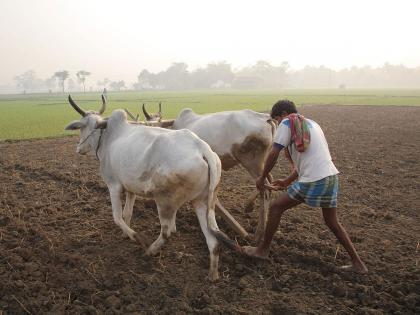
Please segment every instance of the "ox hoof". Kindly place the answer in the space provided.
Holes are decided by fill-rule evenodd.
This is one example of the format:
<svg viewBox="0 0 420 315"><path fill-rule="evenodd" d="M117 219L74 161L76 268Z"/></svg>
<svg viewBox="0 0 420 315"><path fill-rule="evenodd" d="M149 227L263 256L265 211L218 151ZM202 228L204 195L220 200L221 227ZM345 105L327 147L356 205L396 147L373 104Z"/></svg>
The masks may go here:
<svg viewBox="0 0 420 315"><path fill-rule="evenodd" d="M248 246L244 246L243 249L243 253L249 257L255 258L263 260L269 260L268 256L268 252L262 252L264 253L259 252L257 247Z"/></svg>
<svg viewBox="0 0 420 315"><path fill-rule="evenodd" d="M246 213L250 213L253 212L254 208L254 203L247 203L249 204L245 204L244 208L244 212Z"/></svg>
<svg viewBox="0 0 420 315"><path fill-rule="evenodd" d="M159 250L155 248L153 248L150 246L146 251L146 255L149 256L155 256L158 252Z"/></svg>
<svg viewBox="0 0 420 315"><path fill-rule="evenodd" d="M217 271L215 272L209 272L208 278L210 282L214 282L218 280L219 278L219 272Z"/></svg>
<svg viewBox="0 0 420 315"><path fill-rule="evenodd" d="M147 238L143 235L145 234L141 234L137 232L133 235L133 240L140 244L140 245L142 248L146 248L147 246Z"/></svg>
<svg viewBox="0 0 420 315"><path fill-rule="evenodd" d="M254 236L253 244L254 243L257 247L263 240L263 233L259 233L257 232Z"/></svg>
<svg viewBox="0 0 420 315"><path fill-rule="evenodd" d="M355 265L347 265L339 267L340 270L349 272L353 272L359 274L366 274L368 273L368 269L363 263L357 266Z"/></svg>

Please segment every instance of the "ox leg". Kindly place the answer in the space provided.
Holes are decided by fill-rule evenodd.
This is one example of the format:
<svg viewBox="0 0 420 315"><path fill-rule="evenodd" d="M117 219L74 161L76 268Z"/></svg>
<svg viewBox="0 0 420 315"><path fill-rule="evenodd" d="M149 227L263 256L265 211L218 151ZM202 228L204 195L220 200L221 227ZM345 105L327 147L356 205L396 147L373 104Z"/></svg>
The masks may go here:
<svg viewBox="0 0 420 315"><path fill-rule="evenodd" d="M245 204L245 209L244 207L245 212L252 212L254 208L254 204L256 199L257 199L260 194L260 192L256 189L250 196L247 200ZM273 178L271 174L269 172L268 177L268 181L271 183L273 180ZM260 176L258 176L253 179L255 180Z"/></svg>
<svg viewBox="0 0 420 315"><path fill-rule="evenodd" d="M248 213L253 211L254 207L254 203L257 198L259 194L259 191L257 190L255 190L250 196L245 203L244 208L245 212L247 212Z"/></svg>
<svg viewBox="0 0 420 315"><path fill-rule="evenodd" d="M262 242L264 235L267 223L268 214L269 202L269 196L270 194L267 190L260 194L260 200L258 214L258 223L254 239L256 244L258 245Z"/></svg>
<svg viewBox="0 0 420 315"><path fill-rule="evenodd" d="M207 215L207 206L206 202L201 201L194 201L193 204L203 233L206 239L206 241L210 254L210 266L209 273L208 277L210 281L216 281L219 277L218 267L219 259L219 252L220 250L218 242L214 235L209 231L209 226L213 227L214 229L218 229L214 211L210 211L208 218Z"/></svg>
<svg viewBox="0 0 420 315"><path fill-rule="evenodd" d="M147 250L145 254L151 255L155 255L160 249L168 239L170 237L171 233L176 231L175 222L176 214L177 210L172 207L162 205L157 202L158 211L161 227L161 231L159 236L150 246Z"/></svg>
<svg viewBox="0 0 420 315"><path fill-rule="evenodd" d="M126 200L123 211L123 218L128 227L129 225L130 227L131 217L132 219L133 208L136 197L136 195L132 193L128 192L126 192Z"/></svg>
<svg viewBox="0 0 420 315"><path fill-rule="evenodd" d="M122 187L118 186L116 187L109 188L112 207L113 217L115 222L122 230L131 240L136 240L136 232L129 227L123 219L122 212L122 203L121 201Z"/></svg>
<svg viewBox="0 0 420 315"><path fill-rule="evenodd" d="M265 155L261 155L261 154L254 157L245 156L240 159L241 163L252 177L255 181L263 172L264 163ZM245 204L245 212L250 212L254 209L255 201L259 195L259 191L255 190L250 196L247 200ZM272 178L270 173L269 176L269 180L271 183Z"/></svg>
<svg viewBox="0 0 420 315"><path fill-rule="evenodd" d="M258 244L263 240L264 234L267 222L269 202L269 194L266 190L263 194L258 191L250 197L256 197L248 200L250 203L245 205L245 210L248 211L253 208L254 202L257 196L259 196L258 221L258 223L254 238L255 243ZM240 161L255 181L263 172L263 168L265 155L261 155L254 159ZM270 183L273 177L269 173L268 180Z"/></svg>

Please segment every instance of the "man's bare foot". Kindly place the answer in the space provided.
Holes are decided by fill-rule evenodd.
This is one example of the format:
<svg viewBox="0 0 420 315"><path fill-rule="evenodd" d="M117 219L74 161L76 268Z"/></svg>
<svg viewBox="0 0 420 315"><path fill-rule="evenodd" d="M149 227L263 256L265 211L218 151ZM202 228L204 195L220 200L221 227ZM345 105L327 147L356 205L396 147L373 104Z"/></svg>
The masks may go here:
<svg viewBox="0 0 420 315"><path fill-rule="evenodd" d="M242 249L244 254L245 254L250 257L261 259L268 260L268 252L264 253L260 251L258 247L247 246L243 246Z"/></svg>
<svg viewBox="0 0 420 315"><path fill-rule="evenodd" d="M366 266L362 263L363 264L356 264L341 266L340 269L344 271L351 271L360 274L367 274L368 272L368 270Z"/></svg>

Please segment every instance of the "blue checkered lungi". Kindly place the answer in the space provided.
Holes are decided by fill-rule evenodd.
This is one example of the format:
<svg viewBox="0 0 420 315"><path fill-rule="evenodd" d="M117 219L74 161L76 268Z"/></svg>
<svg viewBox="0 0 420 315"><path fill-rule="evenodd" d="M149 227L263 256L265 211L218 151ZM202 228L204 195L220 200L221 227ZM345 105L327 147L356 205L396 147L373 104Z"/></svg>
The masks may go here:
<svg viewBox="0 0 420 315"><path fill-rule="evenodd" d="M337 207L337 198L339 186L338 175L333 175L324 178L320 180L313 182L296 182L289 186L287 192L289 197L295 200L305 203L310 206L314 207L331 208Z"/></svg>

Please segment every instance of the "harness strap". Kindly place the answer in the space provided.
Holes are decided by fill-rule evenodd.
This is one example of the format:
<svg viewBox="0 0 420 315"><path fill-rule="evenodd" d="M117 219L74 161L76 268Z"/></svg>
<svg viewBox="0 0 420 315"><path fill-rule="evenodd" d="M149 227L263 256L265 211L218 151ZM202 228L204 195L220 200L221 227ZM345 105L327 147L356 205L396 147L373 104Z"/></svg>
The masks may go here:
<svg viewBox="0 0 420 315"><path fill-rule="evenodd" d="M98 144L95 152L96 157L99 161L98 152L100 146L101 140L103 133L104 129L100 129L100 136L98 140Z"/></svg>
<svg viewBox="0 0 420 315"><path fill-rule="evenodd" d="M100 129L100 136L98 140L98 144L95 151L96 158L99 160L98 153L98 151L100 147L100 142L102 137L103 131L105 129ZM84 144L94 133L94 132L98 130L97 129L93 129L91 133L78 145L80 145Z"/></svg>
<svg viewBox="0 0 420 315"><path fill-rule="evenodd" d="M96 130L97 129L93 129L91 133L78 145L80 145L84 144Z"/></svg>

